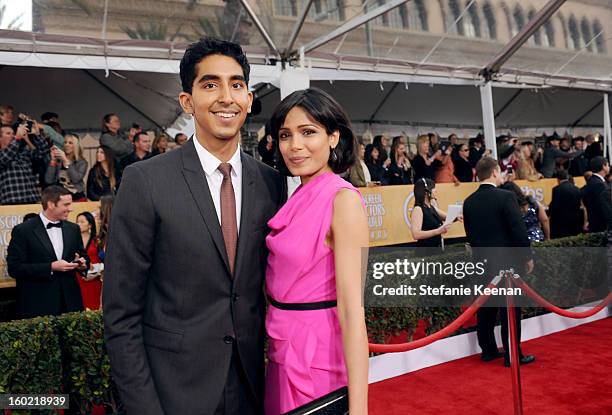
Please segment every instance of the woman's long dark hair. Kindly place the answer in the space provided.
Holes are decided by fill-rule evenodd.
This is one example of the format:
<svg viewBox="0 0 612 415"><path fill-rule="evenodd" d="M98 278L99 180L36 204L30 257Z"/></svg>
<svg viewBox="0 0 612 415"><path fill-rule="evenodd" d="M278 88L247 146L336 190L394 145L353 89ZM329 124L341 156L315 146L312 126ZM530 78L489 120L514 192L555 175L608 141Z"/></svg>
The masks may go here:
<svg viewBox="0 0 612 415"><path fill-rule="evenodd" d="M428 178L421 178L416 181L414 188L415 207L418 206L424 209L425 205L426 195L429 196L430 204L431 202L433 189L435 188L435 182Z"/></svg>
<svg viewBox="0 0 612 415"><path fill-rule="evenodd" d="M499 187L502 189L510 191L516 195L517 200L519 207L522 207L529 204L529 202L526 196L517 184L511 181L508 181L503 184Z"/></svg>
<svg viewBox="0 0 612 415"><path fill-rule="evenodd" d="M105 157L108 169L109 179L111 186L111 190L114 191L117 181L115 166L115 157L114 153L110 147L102 146L98 148L100 148L104 151ZM96 162L94 166L94 177L97 184L101 187L103 187L103 183L104 171L101 162Z"/></svg>
<svg viewBox="0 0 612 415"><path fill-rule="evenodd" d="M372 144L367 144L365 147L365 154L364 158L366 163L370 164L374 164L376 162L375 161L372 156L372 152L376 147ZM379 153L379 158L380 156L380 151Z"/></svg>
<svg viewBox="0 0 612 415"><path fill-rule="evenodd" d="M357 160L357 141L352 129L348 116L342 107L326 92L317 88L311 88L303 90L295 91L280 102L272 114L270 121L270 130L276 149L278 170L285 175L291 175L279 151L279 132L289 112L296 107L300 107L315 121L323 126L329 135L339 130L339 141L334 151L335 157L330 156L328 164L334 173L339 174L349 169Z"/></svg>
<svg viewBox="0 0 612 415"><path fill-rule="evenodd" d="M111 213L114 202L114 195L103 195L100 200L100 231L98 241L100 249L105 249L105 245L107 240L110 223Z"/></svg>
<svg viewBox="0 0 612 415"><path fill-rule="evenodd" d="M89 212L85 211L76 216L78 217L76 218L83 216L87 221L91 227L89 241L88 239L86 246L84 247L86 251L87 250L91 242L96 239L97 233L97 231L95 219L93 215Z"/></svg>
<svg viewBox="0 0 612 415"><path fill-rule="evenodd" d="M402 144L401 140L395 140L394 138L391 148L389 156L390 159L392 164L397 165L397 160L396 156L397 148Z"/></svg>

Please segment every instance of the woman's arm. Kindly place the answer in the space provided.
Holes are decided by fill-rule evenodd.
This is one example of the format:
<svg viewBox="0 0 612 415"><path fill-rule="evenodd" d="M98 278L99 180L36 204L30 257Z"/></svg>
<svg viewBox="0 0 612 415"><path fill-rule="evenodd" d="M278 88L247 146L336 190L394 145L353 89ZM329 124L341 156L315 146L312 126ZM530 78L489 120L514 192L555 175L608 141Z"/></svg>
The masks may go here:
<svg viewBox="0 0 612 415"><path fill-rule="evenodd" d="M333 217L331 226L336 273L337 311L342 334L344 355L348 376L349 404L349 414L354 415L367 415L368 407L367 397L368 393L368 341L365 322L365 314L363 305L362 278L362 266L367 263L367 248L369 243L368 228L366 216L358 194L349 189L342 189L337 194L334 203Z"/></svg>
<svg viewBox="0 0 612 415"><path fill-rule="evenodd" d="M422 230L423 212L420 206L415 206L412 212L411 232L414 239L417 240L427 239L445 233L448 229L448 225L444 225L436 229L432 230L424 231Z"/></svg>
<svg viewBox="0 0 612 415"><path fill-rule="evenodd" d="M549 240L550 238L550 222L548 217L543 206L538 202L536 200L536 202L538 206L538 218L542 228L545 236L545 240Z"/></svg>
<svg viewBox="0 0 612 415"><path fill-rule="evenodd" d="M54 184L58 182L58 173L61 166L56 163L55 164L52 160L48 165L45 175L44 180L47 185L49 185Z"/></svg>

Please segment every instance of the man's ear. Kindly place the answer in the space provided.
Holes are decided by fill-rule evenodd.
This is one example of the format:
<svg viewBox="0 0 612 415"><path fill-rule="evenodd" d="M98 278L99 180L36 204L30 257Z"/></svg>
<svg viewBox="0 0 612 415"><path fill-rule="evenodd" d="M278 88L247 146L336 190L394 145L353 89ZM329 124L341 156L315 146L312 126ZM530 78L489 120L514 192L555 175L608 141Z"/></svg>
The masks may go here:
<svg viewBox="0 0 612 415"><path fill-rule="evenodd" d="M193 99L191 94L184 91L179 94L179 102L184 112L189 114L194 115L195 109L194 111Z"/></svg>

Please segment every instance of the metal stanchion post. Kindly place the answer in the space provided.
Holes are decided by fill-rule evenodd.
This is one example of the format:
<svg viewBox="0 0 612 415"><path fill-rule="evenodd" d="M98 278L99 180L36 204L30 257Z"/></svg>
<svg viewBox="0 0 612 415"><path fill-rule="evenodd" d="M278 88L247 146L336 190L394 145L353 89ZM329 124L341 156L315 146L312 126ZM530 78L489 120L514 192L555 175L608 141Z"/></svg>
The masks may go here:
<svg viewBox="0 0 612 415"><path fill-rule="evenodd" d="M509 331L510 341L509 340L510 350L511 373L512 381L513 398L514 408L514 414L519 415L523 414L520 374L519 342L517 337L516 320L514 305L514 300L512 295L506 295L507 311ZM512 288L513 285L511 279L515 273L511 270L511 271L506 272L505 285L508 288Z"/></svg>

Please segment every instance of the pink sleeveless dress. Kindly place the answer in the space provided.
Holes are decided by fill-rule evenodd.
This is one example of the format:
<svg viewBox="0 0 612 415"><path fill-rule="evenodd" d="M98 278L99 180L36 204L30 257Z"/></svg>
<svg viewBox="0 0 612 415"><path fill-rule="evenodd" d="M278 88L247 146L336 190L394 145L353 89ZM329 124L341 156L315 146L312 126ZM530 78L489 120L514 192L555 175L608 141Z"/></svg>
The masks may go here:
<svg viewBox="0 0 612 415"><path fill-rule="evenodd" d="M280 303L309 303L336 300L335 269L334 252L324 242L331 225L334 199L340 189L347 188L358 192L352 185L333 173L325 173L300 186L287 202L268 223L272 231L266 239L269 255L266 276L266 289L269 297ZM341 332L336 307L307 311L283 310L270 305L267 312L266 325L269 341L269 361L266 374L265 405L266 415L278 415L289 411L347 385L347 375L345 366Z"/></svg>

